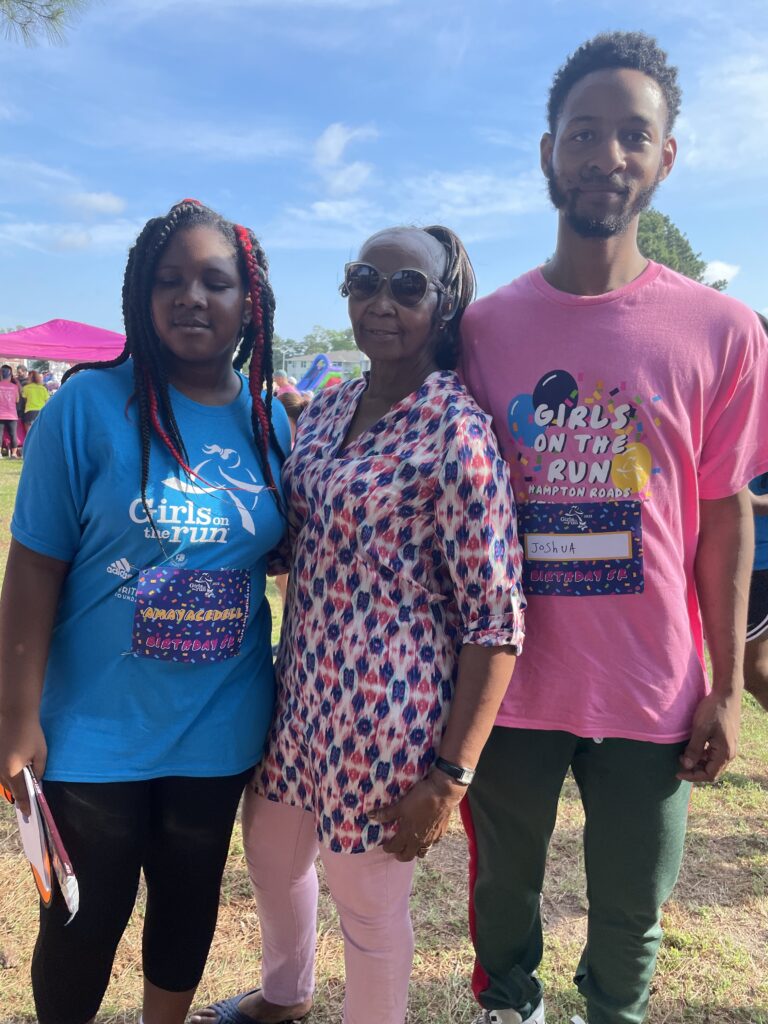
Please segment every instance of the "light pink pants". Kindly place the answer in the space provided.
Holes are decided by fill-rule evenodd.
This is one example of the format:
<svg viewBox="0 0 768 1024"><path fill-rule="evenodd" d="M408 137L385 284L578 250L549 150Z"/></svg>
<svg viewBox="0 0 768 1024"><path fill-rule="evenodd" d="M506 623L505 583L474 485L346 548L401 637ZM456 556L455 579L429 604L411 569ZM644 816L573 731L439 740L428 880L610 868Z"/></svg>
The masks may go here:
<svg viewBox="0 0 768 1024"><path fill-rule="evenodd" d="M247 788L242 817L245 854L257 902L262 934L262 990L266 1000L286 1007L309 999L313 993L318 881L314 863L318 853L324 866L327 882L338 911L344 940L346 979L343 1024L404 1024L414 947L409 908L414 862L403 863L378 848L362 854L333 853L318 842L314 817L302 809L269 801Z"/></svg>

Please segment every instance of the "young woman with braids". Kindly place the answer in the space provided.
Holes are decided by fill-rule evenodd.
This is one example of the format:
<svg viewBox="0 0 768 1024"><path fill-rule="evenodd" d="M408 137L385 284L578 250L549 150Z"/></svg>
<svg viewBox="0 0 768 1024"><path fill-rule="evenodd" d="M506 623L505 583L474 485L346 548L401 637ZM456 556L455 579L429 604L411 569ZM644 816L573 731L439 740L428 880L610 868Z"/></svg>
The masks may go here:
<svg viewBox="0 0 768 1024"><path fill-rule="evenodd" d="M298 1019L311 1009L318 882L313 861L319 853L340 916L346 963L345 1024L404 1024L413 947L408 903L415 862L445 833L451 812L463 796L505 690L522 640L521 564L512 491L488 419L473 402L455 373L459 320L474 291L474 275L461 241L445 227L389 229L371 237L346 270L343 288L357 345L371 360L370 375L318 393L302 417L282 477L289 508L290 576L278 664L278 707L265 756L245 799L243 825L246 853L261 920L263 955L262 988L221 1002L193 1017L198 1024L272 1024Z"/></svg>
<svg viewBox="0 0 768 1024"><path fill-rule="evenodd" d="M132 911L142 868L148 891L143 940L144 1024L182 1024L203 969L216 921L221 876L240 792L261 755L274 701L269 610L264 598L266 556L284 533L283 502L277 483L290 432L283 408L271 405L273 299L265 256L254 236L190 199L146 224L129 255L123 289L126 348L111 362L79 365L40 414L30 437L12 525L13 537L0 607L0 779L25 807L21 768L31 763L42 783L80 883L80 909L70 924L60 893L42 912L32 966L33 991L40 1024L84 1024L95 1016L107 986L117 945ZM248 378L237 371L250 358Z"/></svg>

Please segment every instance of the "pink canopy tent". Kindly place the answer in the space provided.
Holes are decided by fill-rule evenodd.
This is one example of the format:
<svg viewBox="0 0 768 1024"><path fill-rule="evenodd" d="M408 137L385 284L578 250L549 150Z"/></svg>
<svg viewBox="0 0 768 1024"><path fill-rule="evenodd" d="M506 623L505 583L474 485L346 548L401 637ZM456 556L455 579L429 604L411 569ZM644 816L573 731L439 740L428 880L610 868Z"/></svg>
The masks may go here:
<svg viewBox="0 0 768 1024"><path fill-rule="evenodd" d="M55 360L73 363L78 362L105 360L113 358L121 352L125 343L125 335L84 324L61 319L55 319L41 325L0 335L0 353L7 358L32 358L40 360Z"/></svg>

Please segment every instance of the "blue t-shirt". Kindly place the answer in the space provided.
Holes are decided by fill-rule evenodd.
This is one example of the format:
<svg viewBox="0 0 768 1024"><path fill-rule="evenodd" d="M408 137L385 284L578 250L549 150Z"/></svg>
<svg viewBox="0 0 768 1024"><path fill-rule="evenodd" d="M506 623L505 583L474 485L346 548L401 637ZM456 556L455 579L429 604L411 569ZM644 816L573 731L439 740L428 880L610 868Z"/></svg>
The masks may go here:
<svg viewBox="0 0 768 1024"><path fill-rule="evenodd" d="M755 549L754 570L761 570L768 569L768 516L754 516L755 534ZM752 492L760 495L768 493L768 472L750 481L749 487Z"/></svg>
<svg viewBox="0 0 768 1024"><path fill-rule="evenodd" d="M44 407L25 441L25 460L11 527L17 541L36 552L71 563L60 598L44 684L40 719L49 746L45 778L62 781L131 781L170 775L221 776L236 774L258 763L272 714L274 697L270 610L265 598L266 556L283 536L284 522L258 464L251 424L251 401L245 382L237 399L226 406L202 406L171 388L171 404L195 475L190 479L153 434L147 496L165 551L153 534L140 498L140 452L131 360L115 369L83 371L65 385ZM280 403L273 404L276 434L286 454L290 445L289 421ZM269 454L273 477L279 486L279 458Z"/></svg>

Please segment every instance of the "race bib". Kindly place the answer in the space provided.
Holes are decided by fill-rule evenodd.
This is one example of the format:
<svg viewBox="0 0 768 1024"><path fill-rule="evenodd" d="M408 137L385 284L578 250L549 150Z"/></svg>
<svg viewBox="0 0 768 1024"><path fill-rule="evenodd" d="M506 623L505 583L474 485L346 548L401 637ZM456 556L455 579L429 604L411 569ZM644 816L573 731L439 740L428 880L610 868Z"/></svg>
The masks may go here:
<svg viewBox="0 0 768 1024"><path fill-rule="evenodd" d="M218 662L235 656L239 653L248 617L250 590L250 573L246 570L195 570L160 567L141 570L138 576L131 651L135 655L192 664Z"/></svg>
<svg viewBox="0 0 768 1024"><path fill-rule="evenodd" d="M526 593L534 595L591 596L639 594L644 588L641 507L640 501L625 500L601 503L559 503L528 502L518 506L518 519L524 546L523 586Z"/></svg>

